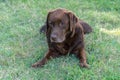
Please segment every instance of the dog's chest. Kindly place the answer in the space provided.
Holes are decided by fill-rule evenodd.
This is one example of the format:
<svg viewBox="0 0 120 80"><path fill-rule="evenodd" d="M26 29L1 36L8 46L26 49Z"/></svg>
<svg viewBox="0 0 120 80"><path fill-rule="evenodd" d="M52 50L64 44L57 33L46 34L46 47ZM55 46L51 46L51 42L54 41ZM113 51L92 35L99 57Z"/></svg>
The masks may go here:
<svg viewBox="0 0 120 80"><path fill-rule="evenodd" d="M58 50L61 54L65 54L64 55L68 53L70 48L70 44L57 44L56 46L57 48L57 52Z"/></svg>

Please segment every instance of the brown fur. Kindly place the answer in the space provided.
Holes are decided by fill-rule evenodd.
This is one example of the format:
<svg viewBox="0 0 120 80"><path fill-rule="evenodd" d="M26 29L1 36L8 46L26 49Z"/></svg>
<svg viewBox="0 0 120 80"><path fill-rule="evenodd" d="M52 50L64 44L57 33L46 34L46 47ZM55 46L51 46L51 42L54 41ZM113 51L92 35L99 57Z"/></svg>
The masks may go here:
<svg viewBox="0 0 120 80"><path fill-rule="evenodd" d="M84 47L84 34L89 33L92 31L91 27L85 22L81 20L80 20L71 12L67 10L63 9L55 9L57 10L50 11L47 16L47 20L45 25L42 27L40 31L42 32L46 32L47 41L49 49L44 58L40 61L39 61L32 65L32 67L40 67L44 65L49 59L58 57L69 54L75 54L78 59L80 60L80 66L83 67L88 67L88 65L86 61L86 55Z"/></svg>

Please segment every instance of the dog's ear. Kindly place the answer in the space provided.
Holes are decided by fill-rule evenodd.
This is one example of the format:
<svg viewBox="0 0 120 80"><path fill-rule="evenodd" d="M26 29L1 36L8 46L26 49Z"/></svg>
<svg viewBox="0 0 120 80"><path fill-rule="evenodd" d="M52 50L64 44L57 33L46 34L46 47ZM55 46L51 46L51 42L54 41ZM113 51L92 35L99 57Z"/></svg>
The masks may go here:
<svg viewBox="0 0 120 80"><path fill-rule="evenodd" d="M40 28L40 33L48 33L49 29L49 24L48 26L49 22L49 19L48 21L50 14L53 12L51 11L49 12L48 12L45 24Z"/></svg>
<svg viewBox="0 0 120 80"><path fill-rule="evenodd" d="M71 37L73 37L75 33L75 28L77 21L78 23L78 18L71 12L66 13L68 14L69 20L69 24L70 30L72 33Z"/></svg>
<svg viewBox="0 0 120 80"><path fill-rule="evenodd" d="M46 23L46 35L50 30L50 28L48 24L49 24L49 17L52 12L49 12L47 16Z"/></svg>
<svg viewBox="0 0 120 80"><path fill-rule="evenodd" d="M80 21L81 26L82 25L84 33L85 34L92 32L92 29L90 25L85 22L81 20Z"/></svg>

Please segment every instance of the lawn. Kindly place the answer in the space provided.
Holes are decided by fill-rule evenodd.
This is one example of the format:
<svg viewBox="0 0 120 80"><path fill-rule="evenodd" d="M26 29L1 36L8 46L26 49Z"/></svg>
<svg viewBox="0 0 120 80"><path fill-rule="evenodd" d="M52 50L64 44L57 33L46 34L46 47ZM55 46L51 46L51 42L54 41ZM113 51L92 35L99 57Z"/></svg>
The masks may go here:
<svg viewBox="0 0 120 80"><path fill-rule="evenodd" d="M120 80L120 0L0 0L0 80ZM85 21L91 25L93 29L93 31L91 34L85 35L85 47L87 55L87 60L90 66L90 69L80 68L78 59L73 55L69 56L65 56L51 60L42 68L39 68L35 69L31 67L32 64L40 59L44 56L48 49L45 36L44 34L39 34L39 29L44 23L46 19L46 16L49 10L55 9L56 8L65 8L72 11L81 19Z"/></svg>

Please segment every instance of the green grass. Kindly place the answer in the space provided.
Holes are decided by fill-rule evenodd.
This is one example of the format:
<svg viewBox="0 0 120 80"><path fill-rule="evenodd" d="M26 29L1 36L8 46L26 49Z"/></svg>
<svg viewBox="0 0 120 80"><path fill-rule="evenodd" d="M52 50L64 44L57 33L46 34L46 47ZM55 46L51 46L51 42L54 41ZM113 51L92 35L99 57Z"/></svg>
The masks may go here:
<svg viewBox="0 0 120 80"><path fill-rule="evenodd" d="M120 0L0 0L0 80L120 80L120 4ZM90 69L88 69L80 68L78 59L76 59L74 55L70 56L66 56L49 61L43 68L36 68L38 69L31 68L31 64L32 64L43 57L47 51L48 47L47 46L45 35L41 34L40 36L39 31L39 29L41 25L43 25L46 19L46 16L49 10L55 9L56 8L65 8L72 11L81 19L87 22L92 26L93 30L94 31L90 34L85 36L86 51L87 55L88 62L90 66Z"/></svg>

